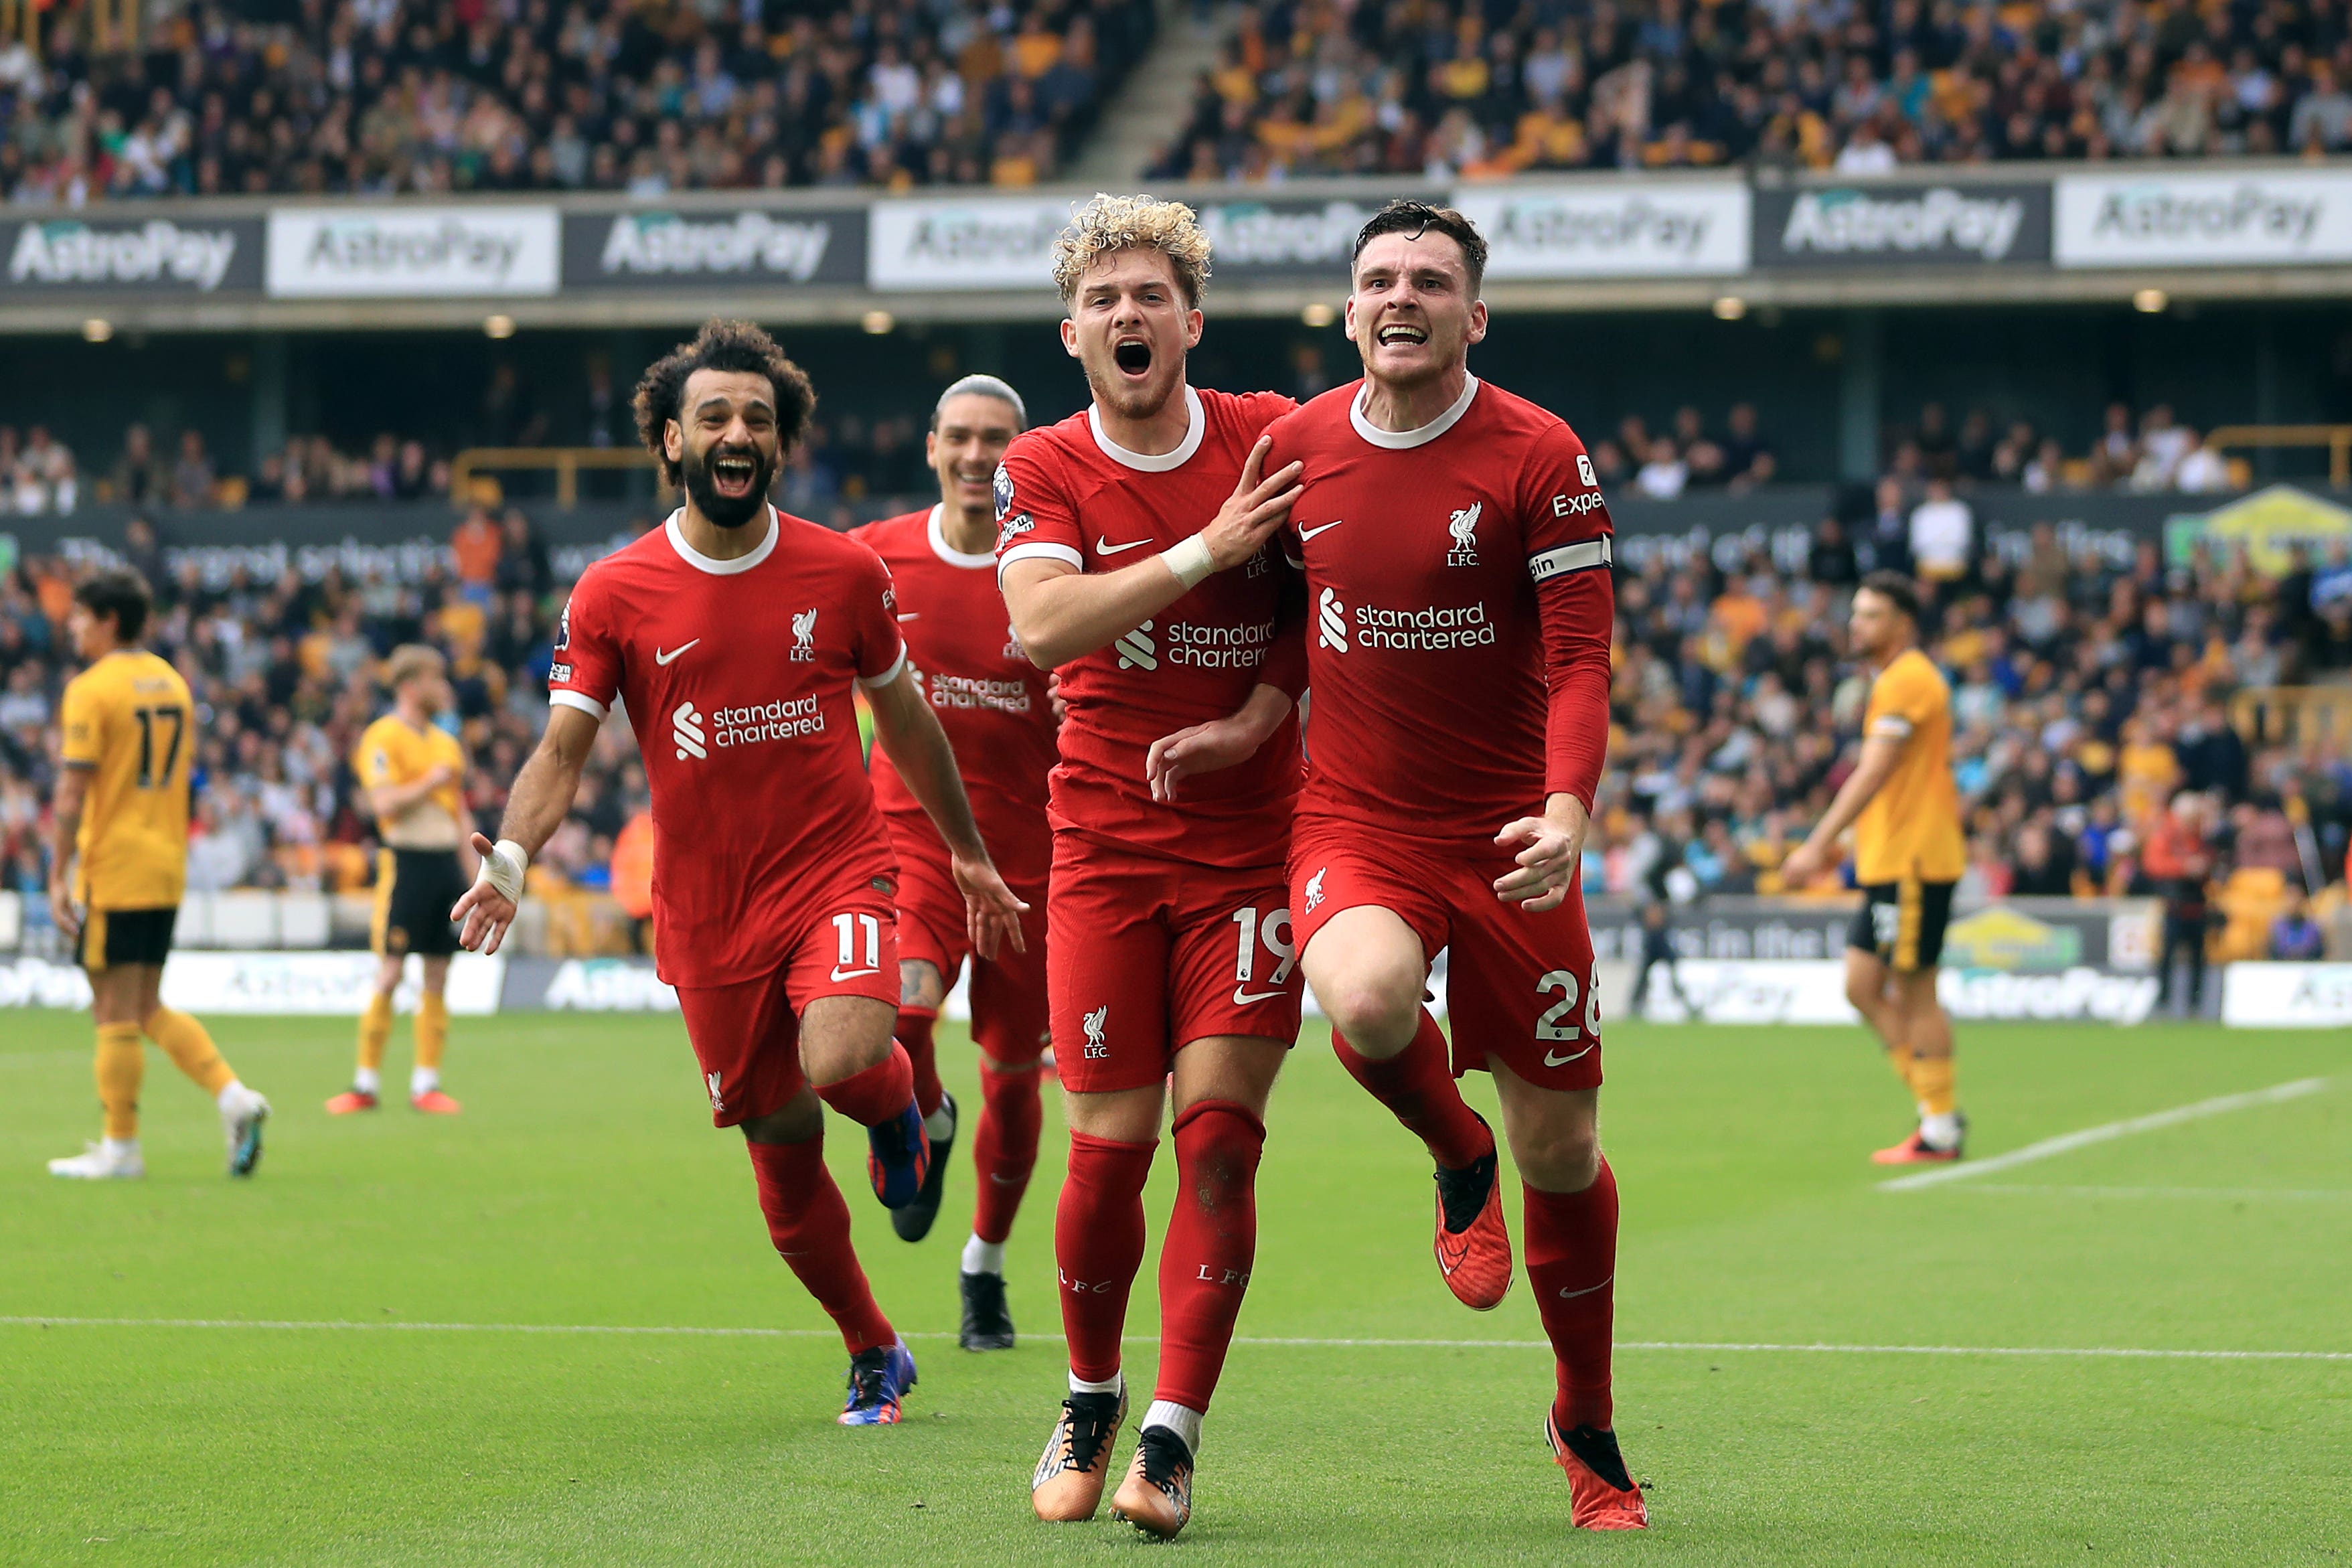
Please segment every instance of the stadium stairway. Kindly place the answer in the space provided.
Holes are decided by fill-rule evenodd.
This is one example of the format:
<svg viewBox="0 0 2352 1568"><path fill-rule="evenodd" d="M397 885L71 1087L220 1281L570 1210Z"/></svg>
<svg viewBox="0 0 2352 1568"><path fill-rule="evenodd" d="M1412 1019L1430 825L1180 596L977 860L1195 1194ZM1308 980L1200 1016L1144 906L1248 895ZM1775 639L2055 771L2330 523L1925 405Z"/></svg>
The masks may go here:
<svg viewBox="0 0 2352 1568"><path fill-rule="evenodd" d="M1159 39L1107 106L1101 123L1070 167L1068 178L1115 191L1129 190L1187 122L1198 77L1215 64L1218 44L1230 20L1231 5L1196 5L1190 0L1158 0Z"/></svg>

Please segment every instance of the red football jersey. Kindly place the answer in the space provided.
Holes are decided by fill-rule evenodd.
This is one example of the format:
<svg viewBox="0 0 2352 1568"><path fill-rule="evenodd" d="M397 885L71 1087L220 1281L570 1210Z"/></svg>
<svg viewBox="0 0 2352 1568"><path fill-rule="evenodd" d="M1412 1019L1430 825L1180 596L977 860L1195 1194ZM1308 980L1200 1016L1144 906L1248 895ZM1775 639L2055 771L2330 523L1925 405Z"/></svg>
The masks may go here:
<svg viewBox="0 0 2352 1568"><path fill-rule="evenodd" d="M1474 376L1449 411L1416 432L1388 433L1362 418L1362 382L1326 393L1276 426L1268 467L1301 459L1304 489L1285 536L1289 557L1304 570L1308 592L1310 700L1302 813L1339 816L1422 837L1487 842L1509 819L1541 812L1548 793L1572 790L1590 803L1606 742L1612 524L1582 445L1562 420Z"/></svg>
<svg viewBox="0 0 2352 1568"><path fill-rule="evenodd" d="M870 546L890 570L896 586L898 623L919 681L950 740L982 837L1000 872L1015 887L1041 889L1048 879L1052 844L1046 816L1047 781L1057 753L1047 675L1030 662L1013 634L995 579L993 552L963 553L948 544L937 506L853 530L850 536ZM870 762L874 790L902 854L920 848L945 865L947 847L887 756L877 747Z"/></svg>
<svg viewBox="0 0 2352 1568"><path fill-rule="evenodd" d="M1076 658L1060 671L1067 710L1051 789L1052 824L1173 858L1234 868L1280 864L1284 858L1298 772L1295 718L1241 765L1188 779L1176 804L1155 804L1144 771L1150 743L1180 729L1233 713L1267 674L1267 658L1276 640L1280 585L1272 545L1252 563L1211 577L1113 645ZM1230 497L1251 447L1268 425L1297 406L1279 394L1234 395L1186 388L1190 431L1176 450L1158 457L1129 452L1108 441L1093 409L1016 437L998 472L999 569L1023 559L1051 559L1091 572L1121 569L1199 532Z"/></svg>
<svg viewBox="0 0 2352 1568"><path fill-rule="evenodd" d="M677 518L588 568L573 589L555 644L550 700L602 717L616 698L625 701L645 760L655 832L653 907L659 974L673 984L709 987L760 977L788 957L779 943L845 880L896 878L896 865L863 763L851 687L887 684L905 663L888 572L870 549L828 529L773 510L768 538L749 555L721 562L695 552L680 533Z"/></svg>

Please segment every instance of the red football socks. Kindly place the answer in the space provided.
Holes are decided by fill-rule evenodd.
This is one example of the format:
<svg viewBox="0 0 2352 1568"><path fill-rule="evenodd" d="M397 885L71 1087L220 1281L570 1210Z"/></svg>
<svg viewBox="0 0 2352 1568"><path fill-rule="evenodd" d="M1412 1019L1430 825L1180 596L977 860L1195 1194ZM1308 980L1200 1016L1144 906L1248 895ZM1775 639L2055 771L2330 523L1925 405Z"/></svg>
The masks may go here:
<svg viewBox="0 0 2352 1568"><path fill-rule="evenodd" d="M937 1068L933 1035L936 1015L929 1012L912 1012L901 1009L895 1026L896 1038L911 1062L915 1100L919 1112L927 1119L939 1110L944 1091Z"/></svg>
<svg viewBox="0 0 2352 1568"><path fill-rule="evenodd" d="M1007 1239L1037 1158L1042 1118L1039 1074L1035 1069L1010 1072L994 1071L983 1062L979 1069L983 1101L974 1142L976 1196L972 1231L983 1242L999 1245Z"/></svg>
<svg viewBox="0 0 2352 1568"><path fill-rule="evenodd" d="M1583 1191L1566 1194L1524 1187L1524 1257L1548 1338L1555 1351L1559 1393L1552 1414L1563 1432L1582 1425L1605 1429L1612 1426L1611 1361L1619 1202L1613 1174L1604 1157L1594 1183Z"/></svg>
<svg viewBox="0 0 2352 1568"><path fill-rule="evenodd" d="M1070 1134L1069 1161L1057 1207L1055 1239L1063 1319L1073 1373L1088 1382L1107 1382L1120 1369L1120 1342L1129 1295L1145 1249L1146 1233L1142 1193L1157 1143L1118 1142L1075 1131Z"/></svg>
<svg viewBox="0 0 2352 1568"><path fill-rule="evenodd" d="M848 1206L824 1163L822 1137L793 1143L746 1142L757 1181L760 1203L774 1247L811 1294L836 1322L850 1353L895 1342L896 1334L877 1303L853 1249Z"/></svg>
<svg viewBox="0 0 2352 1568"><path fill-rule="evenodd" d="M1336 1055L1359 1083L1391 1110L1403 1126L1423 1140L1437 1165L1454 1170L1465 1169L1496 1150L1493 1135L1464 1101L1453 1075L1448 1043L1433 1016L1424 1007L1414 1037L1402 1053L1386 1060L1363 1057L1335 1029L1332 1036Z"/></svg>
<svg viewBox="0 0 2352 1568"><path fill-rule="evenodd" d="M867 1128L887 1121L904 1112L914 1097L914 1070L908 1051L895 1041L886 1060L835 1083L816 1087L816 1092L827 1106Z"/></svg>
<svg viewBox="0 0 2352 1568"><path fill-rule="evenodd" d="M1161 1349L1155 1398L1206 1413L1222 1370L1253 1267L1255 1240L1255 1182L1265 1135L1262 1122L1244 1106L1222 1100L1198 1102L1177 1117L1172 1128L1180 1176L1176 1206L1165 1238L1160 1274L1162 1321Z"/></svg>

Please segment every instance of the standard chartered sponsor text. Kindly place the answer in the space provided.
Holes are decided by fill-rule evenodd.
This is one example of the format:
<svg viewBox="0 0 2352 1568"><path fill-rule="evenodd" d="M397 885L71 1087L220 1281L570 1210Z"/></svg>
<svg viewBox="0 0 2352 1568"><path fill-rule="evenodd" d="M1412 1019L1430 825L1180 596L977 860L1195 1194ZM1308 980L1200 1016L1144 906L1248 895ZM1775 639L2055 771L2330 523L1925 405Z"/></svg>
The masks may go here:
<svg viewBox="0 0 2352 1568"><path fill-rule="evenodd" d="M1393 609L1368 605L1357 607L1355 640L1360 647L1402 651L1435 651L1490 645L1496 641L1496 631L1487 616L1484 601L1462 607L1424 606L1417 609Z"/></svg>
<svg viewBox="0 0 2352 1568"><path fill-rule="evenodd" d="M1166 663L1212 668L1252 668L1263 665L1275 631L1274 621L1237 626L1181 622L1173 623L1166 629L1161 660Z"/></svg>
<svg viewBox="0 0 2352 1568"><path fill-rule="evenodd" d="M725 748L818 734L825 729L825 717L820 710L818 697L814 693L795 699L773 700L755 705L716 708L709 717L715 746Z"/></svg>
<svg viewBox="0 0 2352 1568"><path fill-rule="evenodd" d="M985 708L1010 713L1026 713L1032 710L1033 699L1027 683L1018 679L998 679L934 673L923 677L933 707L967 710Z"/></svg>

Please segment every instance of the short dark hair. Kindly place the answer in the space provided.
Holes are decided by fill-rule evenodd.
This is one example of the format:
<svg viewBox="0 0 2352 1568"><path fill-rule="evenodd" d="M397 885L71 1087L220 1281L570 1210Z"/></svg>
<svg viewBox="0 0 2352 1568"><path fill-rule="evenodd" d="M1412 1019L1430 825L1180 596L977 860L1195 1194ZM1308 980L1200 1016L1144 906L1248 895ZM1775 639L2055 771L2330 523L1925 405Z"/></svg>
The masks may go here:
<svg viewBox="0 0 2352 1568"><path fill-rule="evenodd" d="M152 597L147 583L135 570L122 568L103 570L83 580L75 589L74 598L94 616L114 618L117 637L125 643L134 642L142 636L149 616Z"/></svg>
<svg viewBox="0 0 2352 1568"><path fill-rule="evenodd" d="M1922 607L1916 585L1908 575L1890 570L1877 570L1866 574L1857 590L1874 593L1888 600L1917 627L1922 626Z"/></svg>
<svg viewBox="0 0 2352 1568"><path fill-rule="evenodd" d="M774 340L756 324L740 321L714 319L706 322L692 342L680 344L650 366L634 392L633 405L640 438L657 461L665 481L675 488L680 481L679 468L666 456L664 436L667 422L679 418L685 384L696 371L747 372L766 376L773 389L781 450L789 454L804 431L816 403L816 394L806 374L785 355Z"/></svg>
<svg viewBox="0 0 2352 1568"><path fill-rule="evenodd" d="M1430 231L1439 232L1455 240L1462 252L1472 296L1479 293L1489 248L1472 221L1459 210L1414 200L1391 200L1363 226L1356 238L1350 260L1351 271L1370 241L1383 235L1400 232L1416 239Z"/></svg>

